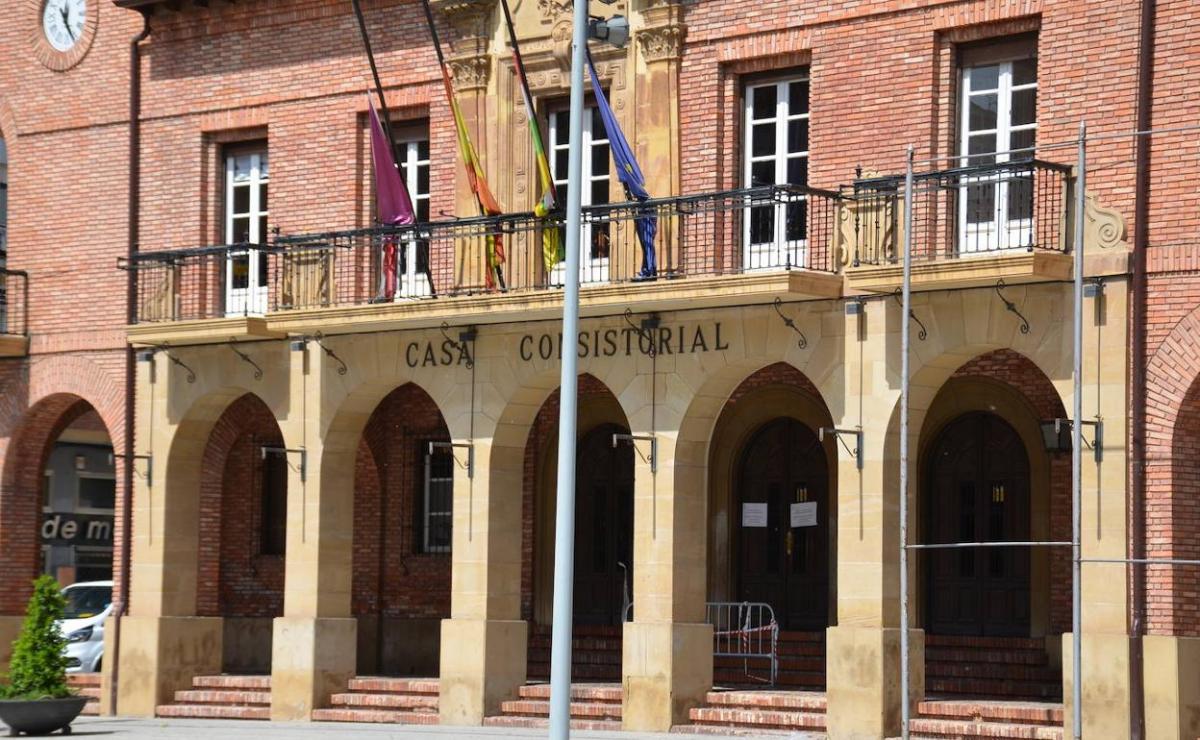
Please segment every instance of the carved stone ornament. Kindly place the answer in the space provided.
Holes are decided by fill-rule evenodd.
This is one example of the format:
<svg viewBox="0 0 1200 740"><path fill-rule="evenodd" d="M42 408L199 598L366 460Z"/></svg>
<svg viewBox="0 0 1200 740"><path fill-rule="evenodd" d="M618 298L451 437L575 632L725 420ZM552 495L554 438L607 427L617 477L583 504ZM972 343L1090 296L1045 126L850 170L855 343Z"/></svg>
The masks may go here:
<svg viewBox="0 0 1200 740"><path fill-rule="evenodd" d="M551 34L552 42L552 55L562 71L569 70L571 63L572 33L572 24L571 19L567 18L556 23Z"/></svg>
<svg viewBox="0 0 1200 740"><path fill-rule="evenodd" d="M540 12L543 19L548 20L553 20L562 15L570 12L571 4L568 0L537 0L537 7Z"/></svg>
<svg viewBox="0 0 1200 740"><path fill-rule="evenodd" d="M460 34L467 37L480 37L486 35L485 22L493 8L493 3L489 0L433 0L433 4L440 14L447 19Z"/></svg>
<svg viewBox="0 0 1200 740"><path fill-rule="evenodd" d="M483 88L487 87L490 74L490 57L484 55L455 58L447 61L449 66L455 89L461 91Z"/></svg>
<svg viewBox="0 0 1200 740"><path fill-rule="evenodd" d="M1123 218L1117 210L1101 206L1094 195L1085 194L1085 244L1103 249L1128 249L1129 245L1125 242L1126 234L1126 226Z"/></svg>
<svg viewBox="0 0 1200 740"><path fill-rule="evenodd" d="M679 59L686 31L685 27L679 23L642 29L636 36L641 52L648 62Z"/></svg>

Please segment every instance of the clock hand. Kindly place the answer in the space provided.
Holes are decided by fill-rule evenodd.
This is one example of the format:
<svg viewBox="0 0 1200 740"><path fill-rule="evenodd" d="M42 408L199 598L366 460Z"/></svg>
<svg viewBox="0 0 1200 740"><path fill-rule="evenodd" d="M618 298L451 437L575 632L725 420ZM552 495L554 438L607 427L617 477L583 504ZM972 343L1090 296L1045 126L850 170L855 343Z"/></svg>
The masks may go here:
<svg viewBox="0 0 1200 740"><path fill-rule="evenodd" d="M72 41L75 41L75 36L69 24L69 10L64 4L60 9L60 13L62 17L64 27Z"/></svg>

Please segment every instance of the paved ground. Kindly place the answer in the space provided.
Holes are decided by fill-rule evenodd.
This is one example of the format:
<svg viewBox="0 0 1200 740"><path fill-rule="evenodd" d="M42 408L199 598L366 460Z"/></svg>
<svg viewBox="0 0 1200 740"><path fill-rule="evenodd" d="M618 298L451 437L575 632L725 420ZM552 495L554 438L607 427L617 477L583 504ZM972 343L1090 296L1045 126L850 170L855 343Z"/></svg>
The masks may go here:
<svg viewBox="0 0 1200 740"><path fill-rule="evenodd" d="M82 717L73 724L73 736L102 739L107 737L179 740L211 740L215 738L236 740L266 738L277 740L323 740L352 736L368 740L447 740L451 738L467 740L530 740L547 737L546 729L437 727L331 723L285 723L227 720L147 719L97 718ZM571 737L583 740L701 740L701 736L690 735L599 731L571 731ZM808 740L825 736L806 733L791 735L792 740Z"/></svg>

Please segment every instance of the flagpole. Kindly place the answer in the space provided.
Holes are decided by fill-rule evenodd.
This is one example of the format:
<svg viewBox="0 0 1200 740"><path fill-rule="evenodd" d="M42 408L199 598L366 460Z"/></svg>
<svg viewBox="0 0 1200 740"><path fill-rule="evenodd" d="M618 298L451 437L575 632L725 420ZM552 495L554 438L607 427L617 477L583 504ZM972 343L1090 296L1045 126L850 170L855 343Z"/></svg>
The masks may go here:
<svg viewBox="0 0 1200 740"><path fill-rule="evenodd" d="M581 230L582 170L582 128L585 90L583 76L589 23L587 0L575 0L570 91L568 183L566 210L566 264L564 280L563 335L567 351L562 353L560 391L560 399L551 662L550 739L567 740L570 734L570 710L573 604L575 490L577 430L577 353L575 349L579 318L579 273Z"/></svg>

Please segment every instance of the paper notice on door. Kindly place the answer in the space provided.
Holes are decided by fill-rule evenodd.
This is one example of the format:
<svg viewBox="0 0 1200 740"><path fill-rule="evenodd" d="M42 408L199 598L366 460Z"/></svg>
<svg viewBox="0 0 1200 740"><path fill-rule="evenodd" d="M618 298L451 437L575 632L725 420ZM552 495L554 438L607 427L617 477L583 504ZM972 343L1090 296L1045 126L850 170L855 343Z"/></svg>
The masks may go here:
<svg viewBox="0 0 1200 740"><path fill-rule="evenodd" d="M764 528L767 526L768 510L768 504L764 503L743 503L742 514L742 527Z"/></svg>
<svg viewBox="0 0 1200 740"><path fill-rule="evenodd" d="M803 527L812 527L817 526L817 502L806 502L804 503L792 503L790 506L790 526L794 528Z"/></svg>

